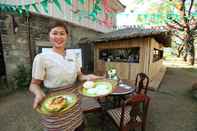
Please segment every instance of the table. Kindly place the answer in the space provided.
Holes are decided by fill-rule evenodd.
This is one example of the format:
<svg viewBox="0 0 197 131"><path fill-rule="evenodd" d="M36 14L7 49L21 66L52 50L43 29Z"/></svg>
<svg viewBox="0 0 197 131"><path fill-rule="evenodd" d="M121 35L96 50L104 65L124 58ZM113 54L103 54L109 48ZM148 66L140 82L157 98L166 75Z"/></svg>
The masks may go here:
<svg viewBox="0 0 197 131"><path fill-rule="evenodd" d="M126 96L134 93L135 91L135 87L132 81L126 80L122 80L115 88L111 94L109 95L113 97L113 103L115 107L120 106L122 99L123 101L126 100Z"/></svg>

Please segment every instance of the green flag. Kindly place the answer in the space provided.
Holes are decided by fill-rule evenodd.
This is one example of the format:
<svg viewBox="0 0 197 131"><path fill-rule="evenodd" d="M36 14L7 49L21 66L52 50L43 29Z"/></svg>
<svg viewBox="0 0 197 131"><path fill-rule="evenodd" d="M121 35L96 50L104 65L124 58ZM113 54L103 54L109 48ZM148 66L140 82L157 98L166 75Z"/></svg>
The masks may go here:
<svg viewBox="0 0 197 131"><path fill-rule="evenodd" d="M32 5L34 9L37 13L41 13L40 12L35 3L33 4Z"/></svg>
<svg viewBox="0 0 197 131"><path fill-rule="evenodd" d="M98 4L95 4L95 8L94 9L99 12L102 10L101 7L98 6Z"/></svg>
<svg viewBox="0 0 197 131"><path fill-rule="evenodd" d="M41 4L45 12L48 14L48 0L45 0L41 2Z"/></svg>
<svg viewBox="0 0 197 131"><path fill-rule="evenodd" d="M2 4L1 3L0 8L2 12L6 12L7 9L6 8L4 4Z"/></svg>
<svg viewBox="0 0 197 131"><path fill-rule="evenodd" d="M93 11L92 11L89 16L92 18L92 21L96 21L97 13Z"/></svg>
<svg viewBox="0 0 197 131"><path fill-rule="evenodd" d="M65 0L65 4L66 3L70 5L72 5L72 0Z"/></svg>
<svg viewBox="0 0 197 131"><path fill-rule="evenodd" d="M56 6L60 11L61 13L62 11L62 10L61 6L59 2L59 0L53 0Z"/></svg>
<svg viewBox="0 0 197 131"><path fill-rule="evenodd" d="M85 0L79 0L80 3L83 4L85 3Z"/></svg>
<svg viewBox="0 0 197 131"><path fill-rule="evenodd" d="M23 10L22 5L18 5L17 10L17 11L20 17L21 15L22 17Z"/></svg>
<svg viewBox="0 0 197 131"><path fill-rule="evenodd" d="M17 7L14 5L12 5L11 8L12 12L16 12Z"/></svg>
<svg viewBox="0 0 197 131"><path fill-rule="evenodd" d="M30 10L30 5L28 4L29 5L25 5L25 7L26 15L29 16Z"/></svg>

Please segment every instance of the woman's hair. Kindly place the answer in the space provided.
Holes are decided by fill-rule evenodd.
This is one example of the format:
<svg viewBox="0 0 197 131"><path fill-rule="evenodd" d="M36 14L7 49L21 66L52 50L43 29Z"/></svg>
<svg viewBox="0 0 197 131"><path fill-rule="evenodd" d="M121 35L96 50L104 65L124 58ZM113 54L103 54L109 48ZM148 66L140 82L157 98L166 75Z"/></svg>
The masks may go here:
<svg viewBox="0 0 197 131"><path fill-rule="evenodd" d="M66 33L68 34L68 30L67 25L63 22L54 22L56 23L52 23L49 27L48 33L49 32L54 28L57 27L63 27L64 28Z"/></svg>

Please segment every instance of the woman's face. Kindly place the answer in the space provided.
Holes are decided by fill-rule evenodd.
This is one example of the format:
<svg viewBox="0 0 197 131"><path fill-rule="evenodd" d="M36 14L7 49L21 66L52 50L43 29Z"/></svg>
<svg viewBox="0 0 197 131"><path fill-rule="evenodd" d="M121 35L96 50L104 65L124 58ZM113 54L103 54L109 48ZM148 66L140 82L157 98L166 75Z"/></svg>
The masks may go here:
<svg viewBox="0 0 197 131"><path fill-rule="evenodd" d="M53 47L58 48L62 48L63 47L64 49L64 44L66 43L68 39L68 35L63 27L55 27L53 28L52 28L49 34L50 41L53 45Z"/></svg>

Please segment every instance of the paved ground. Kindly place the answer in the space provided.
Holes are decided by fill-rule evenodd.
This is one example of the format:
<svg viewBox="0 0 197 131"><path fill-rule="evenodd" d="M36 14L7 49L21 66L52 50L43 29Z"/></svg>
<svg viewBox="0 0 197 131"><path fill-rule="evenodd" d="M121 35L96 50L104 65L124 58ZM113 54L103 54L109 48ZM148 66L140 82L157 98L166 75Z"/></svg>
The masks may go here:
<svg viewBox="0 0 197 131"><path fill-rule="evenodd" d="M195 100L191 97L190 92L192 81L197 80L197 69L171 68L168 68L165 76L158 91L152 92L148 92L151 97L151 102L149 112L148 114L147 131L197 131L197 100ZM28 92L22 91L17 92L9 95L9 96L0 98L0 131L42 131L41 127L39 124L39 116L34 110L33 112L31 104L32 102L32 96ZM100 131L99 126L96 122L94 123L91 119L90 115L87 122L89 122L87 131ZM111 128L107 128L108 131L115 131Z"/></svg>
<svg viewBox="0 0 197 131"><path fill-rule="evenodd" d="M180 69L174 68L168 68L167 72L164 78L158 91L156 92L150 92L150 95L152 99L150 107L148 116L147 131L197 131L197 100L194 100L191 96L191 91L190 93L191 86L193 81L197 79L197 71L195 70L179 68Z"/></svg>

